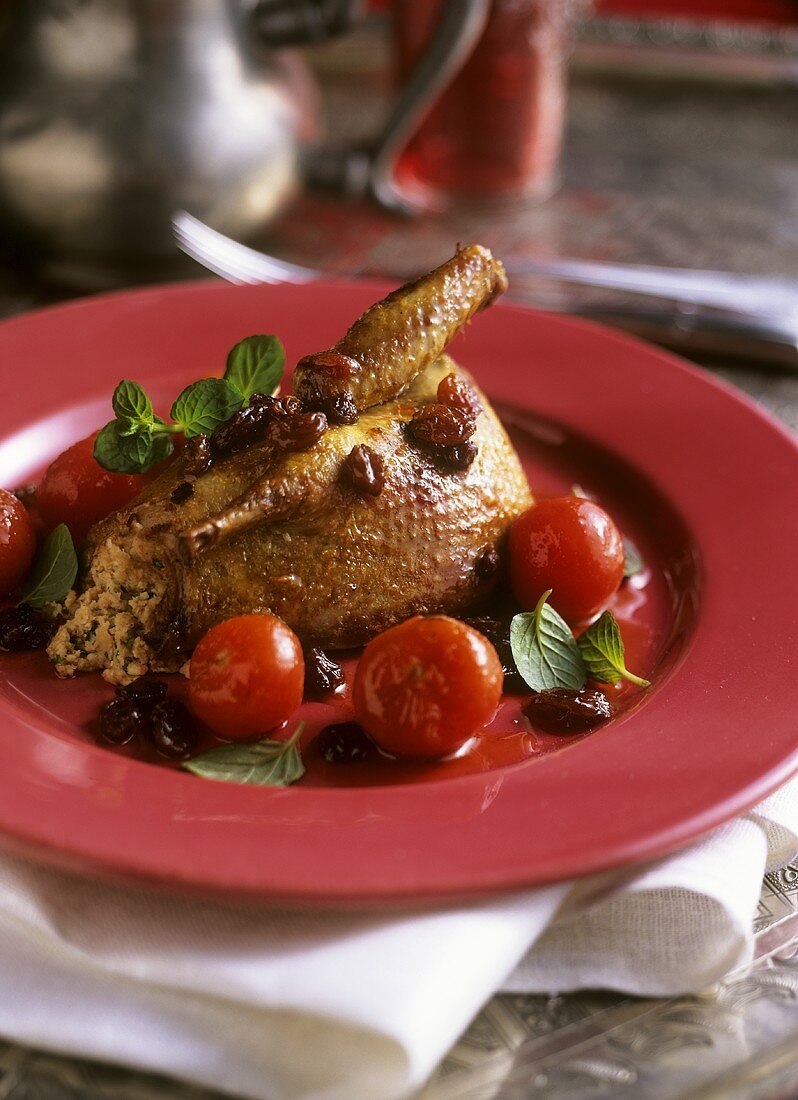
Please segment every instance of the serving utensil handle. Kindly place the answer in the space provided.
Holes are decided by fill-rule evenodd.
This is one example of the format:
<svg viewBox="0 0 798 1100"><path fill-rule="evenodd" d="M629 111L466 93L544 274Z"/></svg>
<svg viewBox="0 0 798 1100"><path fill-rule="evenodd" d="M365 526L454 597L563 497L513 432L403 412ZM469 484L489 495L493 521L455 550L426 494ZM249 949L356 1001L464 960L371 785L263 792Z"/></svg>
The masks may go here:
<svg viewBox="0 0 798 1100"><path fill-rule="evenodd" d="M411 208L402 198L395 183L395 165L406 144L439 94L446 88L470 55L485 27L490 13L490 0L448 0L441 7L440 18L426 48L408 77L381 129L372 141L358 147L339 150L321 146L307 150L304 159L304 172L307 183L350 196L369 194L380 204L390 209L407 211ZM362 5L360 0L255 0L250 9L253 30L270 47L307 45L324 41L350 29L358 18Z"/></svg>

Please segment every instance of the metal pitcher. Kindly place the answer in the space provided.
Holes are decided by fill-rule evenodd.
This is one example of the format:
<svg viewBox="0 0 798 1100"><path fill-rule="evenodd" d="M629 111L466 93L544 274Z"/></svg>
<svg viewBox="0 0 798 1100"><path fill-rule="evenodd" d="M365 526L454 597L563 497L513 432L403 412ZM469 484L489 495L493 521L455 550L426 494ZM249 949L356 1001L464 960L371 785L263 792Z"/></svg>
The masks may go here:
<svg viewBox="0 0 798 1100"><path fill-rule="evenodd" d="M5 232L42 251L49 274L69 282L99 285L150 277L175 257L169 222L175 209L187 209L231 237L246 238L280 212L302 178L348 191L368 190L382 203L396 204L390 178L392 163L429 100L457 69L481 30L490 0L450 0L436 37L400 97L381 135L370 148L332 154L317 145L316 90L301 56L289 47L323 39L346 29L358 13L358 0L7 0L0 8L0 218Z"/></svg>

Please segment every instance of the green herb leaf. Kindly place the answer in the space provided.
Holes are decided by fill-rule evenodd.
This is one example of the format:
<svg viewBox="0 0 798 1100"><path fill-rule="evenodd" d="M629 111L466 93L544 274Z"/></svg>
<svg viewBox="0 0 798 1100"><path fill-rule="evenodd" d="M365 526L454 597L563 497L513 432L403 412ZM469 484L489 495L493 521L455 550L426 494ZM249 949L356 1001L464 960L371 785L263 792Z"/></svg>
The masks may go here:
<svg viewBox="0 0 798 1100"><path fill-rule="evenodd" d="M218 746L184 763L183 767L196 775L221 781L255 785L285 787L299 780L305 772L298 745L299 738L305 724L301 722L288 740L261 739L255 742L238 742Z"/></svg>
<svg viewBox="0 0 798 1100"><path fill-rule="evenodd" d="M120 434L125 435L133 434L141 427L150 428L153 422L153 408L150 400L146 393L138 383L128 380L122 380L115 389L112 401L112 405L117 418L120 422Z"/></svg>
<svg viewBox="0 0 798 1100"><path fill-rule="evenodd" d="M540 599L534 612L522 613L513 617L510 628L510 641L513 657L520 674L529 687L536 691L544 691L559 687L581 689L586 681L585 668L572 632L560 615L548 604L549 590Z"/></svg>
<svg viewBox="0 0 798 1100"><path fill-rule="evenodd" d="M60 524L49 534L36 558L31 572L22 590L23 601L36 610L41 609L47 602L61 602L72 588L77 575L78 567L77 557L70 533L66 525Z"/></svg>
<svg viewBox="0 0 798 1100"><path fill-rule="evenodd" d="M147 463L141 472L144 472L166 460L173 453L174 447L173 441L168 434L155 434L151 436L149 457Z"/></svg>
<svg viewBox="0 0 798 1100"><path fill-rule="evenodd" d="M614 683L621 679L625 679L642 687L650 687L650 681L641 678L628 671L625 665L624 645L618 625L612 612L607 610L578 639L578 647L591 678L601 683Z"/></svg>
<svg viewBox="0 0 798 1100"><path fill-rule="evenodd" d="M285 354L283 345L275 335L253 335L241 341L232 348L228 355L224 377L240 394L246 402L255 393L271 394L280 383L285 368Z"/></svg>
<svg viewBox="0 0 798 1100"><path fill-rule="evenodd" d="M133 435L124 435L120 429L120 421L114 420L104 426L95 440L93 451L94 458L102 467L113 472L124 473L138 473L148 454L147 437L149 433L137 430Z"/></svg>
<svg viewBox="0 0 798 1100"><path fill-rule="evenodd" d="M153 435L152 429L139 428L132 434L123 434L120 420L115 420L108 423L98 435L94 445L93 454L96 461L104 468L115 473L130 474L144 473L168 457L173 449L173 444L168 435Z"/></svg>
<svg viewBox="0 0 798 1100"><path fill-rule="evenodd" d="M229 382L221 378L207 378L194 383L182 391L174 403L170 414L178 429L183 431L187 439L202 433L212 434L215 429L238 411L243 406L243 398L236 388Z"/></svg>
<svg viewBox="0 0 798 1100"><path fill-rule="evenodd" d="M624 560L624 570L623 575L625 579L636 575L642 572L645 567L643 559L641 554L635 543L625 535L623 538Z"/></svg>

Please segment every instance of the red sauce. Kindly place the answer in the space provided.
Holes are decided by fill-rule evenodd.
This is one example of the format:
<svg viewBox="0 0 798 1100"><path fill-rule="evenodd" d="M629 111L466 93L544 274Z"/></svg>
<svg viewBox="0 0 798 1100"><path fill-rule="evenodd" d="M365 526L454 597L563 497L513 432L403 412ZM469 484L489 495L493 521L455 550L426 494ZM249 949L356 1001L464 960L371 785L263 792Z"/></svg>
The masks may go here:
<svg viewBox="0 0 798 1100"><path fill-rule="evenodd" d="M610 605L619 623L625 645L627 667L653 681L652 692L677 657L690 628L697 598L696 552L681 520L652 484L615 457L551 424L507 408L500 411L537 496L561 495L577 482L592 492L639 547L647 564L645 572L624 582ZM312 742L325 725L353 720L349 693L358 653L335 654L347 675L344 687L322 702L305 702L286 726L286 734L301 720L307 724L301 742L306 771L301 786L358 786L421 782L502 768L553 752L566 751L592 732L566 737L534 730L521 710L530 694L505 695L492 722L451 758L433 763L400 762L378 754L367 760L328 764ZM111 688L98 676L85 676L76 681L57 680L43 652L2 655L7 681L0 680L0 695L26 709L46 713L68 739L80 732L87 741L97 742L99 707L112 696ZM644 705L649 693L627 683L603 689L618 712L615 718L598 727L603 737L611 734L614 722L632 707ZM150 749L126 745L107 750L173 767ZM171 675L170 690L176 699L186 699L186 680ZM218 742L208 731L198 751Z"/></svg>

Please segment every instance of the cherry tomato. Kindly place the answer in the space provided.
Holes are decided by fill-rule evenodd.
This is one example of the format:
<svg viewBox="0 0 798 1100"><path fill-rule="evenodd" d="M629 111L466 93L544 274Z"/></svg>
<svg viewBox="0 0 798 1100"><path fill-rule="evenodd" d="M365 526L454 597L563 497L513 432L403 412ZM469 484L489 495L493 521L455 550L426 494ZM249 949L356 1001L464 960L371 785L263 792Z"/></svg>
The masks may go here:
<svg viewBox="0 0 798 1100"><path fill-rule="evenodd" d="M624 553L621 535L609 515L593 501L574 496L540 500L511 525L509 540L511 582L516 599L526 610L532 610L544 592L551 588L550 604L571 624L590 618L605 606L617 590L623 578Z"/></svg>
<svg viewBox="0 0 798 1100"><path fill-rule="evenodd" d="M189 695L192 708L197 716L219 734L230 739L246 738L259 733L264 733L283 723L302 702L305 669L301 644L291 629L276 616L266 613L237 616L214 627L201 639L190 661Z"/></svg>
<svg viewBox="0 0 798 1100"><path fill-rule="evenodd" d="M6 595L17 589L29 571L35 553L36 541L33 522L22 502L8 490L0 489L0 595Z"/></svg>
<svg viewBox="0 0 798 1100"><path fill-rule="evenodd" d="M353 687L354 708L359 722L382 749L395 756L428 759L445 757L457 749L492 717L501 698L503 678L502 666L493 646L484 636L460 621L444 616L414 617L374 638L366 647L357 667Z"/></svg>
<svg viewBox="0 0 798 1100"><path fill-rule="evenodd" d="M93 447L97 432L73 445L56 458L47 469L37 493L37 506L48 530L63 522L67 525L76 545L82 544L93 525L134 499L151 478L151 475L125 475L107 471L97 463L93 456Z"/></svg>

